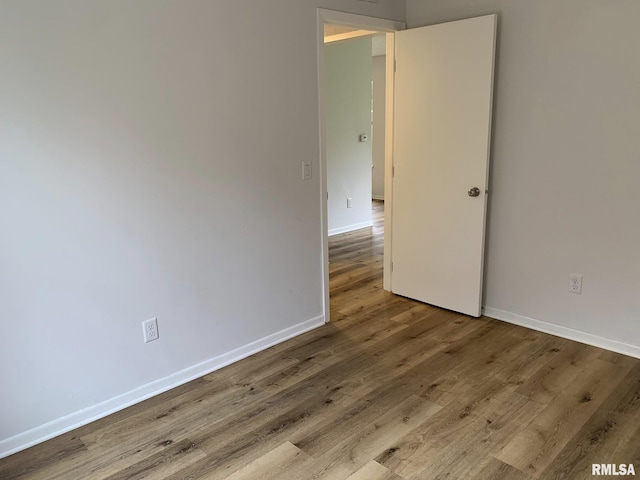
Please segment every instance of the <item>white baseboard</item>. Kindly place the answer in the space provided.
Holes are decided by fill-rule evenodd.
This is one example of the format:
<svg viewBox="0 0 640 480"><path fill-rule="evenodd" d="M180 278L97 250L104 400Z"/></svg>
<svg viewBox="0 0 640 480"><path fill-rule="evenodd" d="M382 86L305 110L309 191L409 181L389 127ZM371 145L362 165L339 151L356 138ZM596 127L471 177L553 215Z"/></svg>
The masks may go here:
<svg viewBox="0 0 640 480"><path fill-rule="evenodd" d="M384 195L372 195L372 199L375 200L380 200L384 201Z"/></svg>
<svg viewBox="0 0 640 480"><path fill-rule="evenodd" d="M324 325L324 316L319 316L275 333L236 349L187 368L100 403L65 416L16 435L0 441L0 459L8 456L104 417L205 375L303 333Z"/></svg>
<svg viewBox="0 0 640 480"><path fill-rule="evenodd" d="M331 236L343 233L351 232L356 230L373 226L372 220L368 221L336 228L328 230L328 236Z"/></svg>
<svg viewBox="0 0 640 480"><path fill-rule="evenodd" d="M610 339L551 323L516 314L490 307L485 306L482 311L485 316L553 335L615 352L637 358L640 358L640 346L633 345Z"/></svg>

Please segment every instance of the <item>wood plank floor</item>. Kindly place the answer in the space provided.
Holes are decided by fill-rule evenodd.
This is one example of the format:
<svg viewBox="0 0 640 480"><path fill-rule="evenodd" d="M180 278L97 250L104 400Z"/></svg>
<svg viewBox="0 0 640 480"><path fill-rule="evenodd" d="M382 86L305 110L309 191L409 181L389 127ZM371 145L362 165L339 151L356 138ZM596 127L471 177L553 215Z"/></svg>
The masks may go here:
<svg viewBox="0 0 640 480"><path fill-rule="evenodd" d="M263 479L347 479L351 480L454 479L591 479L591 463L633 463L640 475L640 361L487 318L475 319L392 295L382 290L382 203L374 201L375 227L330 238L332 323L132 407L0 461L0 479Z"/></svg>

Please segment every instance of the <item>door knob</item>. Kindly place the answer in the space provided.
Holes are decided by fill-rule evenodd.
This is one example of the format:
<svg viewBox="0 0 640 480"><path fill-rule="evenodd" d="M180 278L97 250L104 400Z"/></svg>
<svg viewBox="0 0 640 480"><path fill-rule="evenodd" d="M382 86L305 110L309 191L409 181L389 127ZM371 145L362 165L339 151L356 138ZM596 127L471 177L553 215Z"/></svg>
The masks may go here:
<svg viewBox="0 0 640 480"><path fill-rule="evenodd" d="M471 197L478 197L480 194L480 189L477 187L473 187L468 191L468 195Z"/></svg>

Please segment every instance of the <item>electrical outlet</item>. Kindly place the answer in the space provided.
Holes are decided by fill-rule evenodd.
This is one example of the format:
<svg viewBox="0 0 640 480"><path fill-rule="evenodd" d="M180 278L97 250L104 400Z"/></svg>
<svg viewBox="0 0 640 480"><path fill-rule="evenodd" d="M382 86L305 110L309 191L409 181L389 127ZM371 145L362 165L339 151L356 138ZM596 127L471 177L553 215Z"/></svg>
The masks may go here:
<svg viewBox="0 0 640 480"><path fill-rule="evenodd" d="M347 208L352 208L352 198L347 198Z"/></svg>
<svg viewBox="0 0 640 480"><path fill-rule="evenodd" d="M143 338L145 343L150 342L159 338L157 321L157 318L152 318L142 322L143 332Z"/></svg>
<svg viewBox="0 0 640 480"><path fill-rule="evenodd" d="M582 286L582 279L583 279L582 275L576 274L572 274L570 275L569 284L569 292L577 294L581 294Z"/></svg>

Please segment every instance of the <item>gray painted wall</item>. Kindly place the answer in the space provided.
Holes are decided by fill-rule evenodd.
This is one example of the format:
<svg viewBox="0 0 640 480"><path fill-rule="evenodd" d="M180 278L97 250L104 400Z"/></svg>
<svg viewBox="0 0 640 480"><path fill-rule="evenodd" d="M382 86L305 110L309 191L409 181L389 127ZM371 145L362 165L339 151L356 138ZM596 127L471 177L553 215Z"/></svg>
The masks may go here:
<svg viewBox="0 0 640 480"><path fill-rule="evenodd" d="M372 71L371 38L362 37L325 45L326 130L327 185L328 194L328 226L329 234L340 233L371 225L371 171L372 153L371 130L371 85ZM367 142L360 142L359 138L360 134L366 134L368 138ZM352 206L347 208L347 198L352 198Z"/></svg>
<svg viewBox="0 0 640 480"><path fill-rule="evenodd" d="M640 2L633 0L602 1L598 0L530 1L496 0L407 0L407 26L413 27L493 13L499 13L498 40L485 292L485 302L492 314L522 322L540 321L555 331L560 329L627 344L640 353L640 254L640 221L637 188L640 177L640 136L637 129L640 124L640 36L637 21L640 16ZM582 296L567 292L570 272L584 275Z"/></svg>
<svg viewBox="0 0 640 480"><path fill-rule="evenodd" d="M318 162L317 6L403 21L404 2L385 0L375 3L352 0L194 0L187 2L175 0L4 0L0 9L0 220L0 380L0 456L119 408L323 322L321 201ZM141 321L158 317L160 340L147 344L142 343ZM301 161L310 160L314 173L312 180L302 181Z"/></svg>

